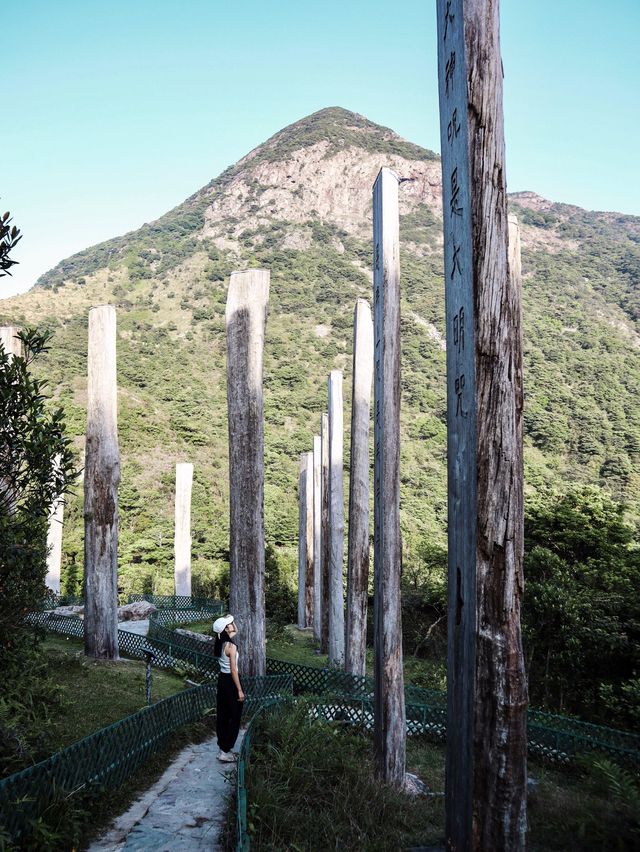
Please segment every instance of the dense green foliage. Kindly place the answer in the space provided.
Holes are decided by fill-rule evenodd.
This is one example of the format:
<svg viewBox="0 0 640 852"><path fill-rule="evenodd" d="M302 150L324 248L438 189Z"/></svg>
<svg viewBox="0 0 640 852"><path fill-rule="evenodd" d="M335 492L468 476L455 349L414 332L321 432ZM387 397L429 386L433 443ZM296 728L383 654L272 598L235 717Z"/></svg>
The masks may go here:
<svg viewBox="0 0 640 852"><path fill-rule="evenodd" d="M7 210L0 218L0 277L11 274L10 270L12 266L16 265L18 262L10 257L11 252L22 238L19 230L15 225L11 225L12 218Z"/></svg>
<svg viewBox="0 0 640 852"><path fill-rule="evenodd" d="M640 543L635 539L634 530L624 522L623 509L595 488L585 488L548 502L541 502L529 510L526 523L526 589L523 614L523 628L532 703L574 713L616 727L637 728L640 723Z"/></svg>
<svg viewBox="0 0 640 852"><path fill-rule="evenodd" d="M32 375L31 367L35 358L47 350L48 336L28 329L21 336L24 345L25 357L8 355L0 345L0 600L0 669L3 673L4 686L0 700L0 761L20 759L25 748L21 732L40 707L45 709L56 700L56 690L52 681L42 677L42 662L38 656L36 636L24 625L24 614L40 605L45 595L47 518L53 501L65 492L74 480L74 460L65 431L62 409L48 410L43 392L45 383Z"/></svg>

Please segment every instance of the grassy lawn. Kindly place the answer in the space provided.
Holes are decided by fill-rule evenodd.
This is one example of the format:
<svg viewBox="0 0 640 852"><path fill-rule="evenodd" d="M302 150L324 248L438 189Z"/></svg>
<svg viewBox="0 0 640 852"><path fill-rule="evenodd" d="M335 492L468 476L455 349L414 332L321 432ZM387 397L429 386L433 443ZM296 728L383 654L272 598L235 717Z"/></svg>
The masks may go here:
<svg viewBox="0 0 640 852"><path fill-rule="evenodd" d="M48 673L62 689L63 695L62 704L63 712L52 715L47 724L51 730L53 751L57 750L135 712L146 705L145 688L145 661L122 659L116 662L91 660L83 656L81 642L60 636L47 636L42 646L46 653ZM152 702L167 697L184 688L184 681L176 675L154 668L152 679Z"/></svg>

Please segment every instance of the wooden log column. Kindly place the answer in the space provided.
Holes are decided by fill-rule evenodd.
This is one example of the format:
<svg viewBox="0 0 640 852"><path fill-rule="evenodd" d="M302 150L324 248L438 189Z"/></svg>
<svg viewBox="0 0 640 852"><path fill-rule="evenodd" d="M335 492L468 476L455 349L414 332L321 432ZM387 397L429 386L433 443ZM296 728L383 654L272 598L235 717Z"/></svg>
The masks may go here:
<svg viewBox="0 0 640 852"><path fill-rule="evenodd" d="M319 643L321 639L322 617L322 572L321 549L321 513L322 509L321 486L322 453L321 446L321 437L317 434L313 439L313 631L314 639Z"/></svg>
<svg viewBox="0 0 640 852"><path fill-rule="evenodd" d="M404 786L406 758L406 720L404 696L401 603L401 565L399 443L400 409L400 291L398 177L391 169L382 168L373 187L373 236L374 258L373 296L374 306L374 546L374 703L375 707L374 740L378 772L384 781L396 787Z"/></svg>
<svg viewBox="0 0 640 852"><path fill-rule="evenodd" d="M64 497L60 497L52 502L48 521L46 566L47 570L45 581L47 588L59 595L61 587L61 569L62 541L64 510ZM61 457L57 456L54 462L54 467L59 468Z"/></svg>
<svg viewBox="0 0 640 852"><path fill-rule="evenodd" d="M6 354L22 357L24 356L24 346L22 342L17 336L21 329L19 326L4 326L0 327L0 342Z"/></svg>
<svg viewBox="0 0 640 852"><path fill-rule="evenodd" d="M369 302L358 298L354 313L354 331L351 430L347 581L346 672L364 677L366 666L366 646L369 567L369 502L370 492L369 481L370 459L369 447L370 425L371 389L373 374L373 326Z"/></svg>
<svg viewBox="0 0 640 852"><path fill-rule="evenodd" d="M263 353L269 294L269 272L264 269L231 273L226 309L227 356L227 384L230 473L230 608L237 620L239 629L240 670L243 675L265 675L264 504L264 452L263 375Z"/></svg>
<svg viewBox="0 0 640 852"><path fill-rule="evenodd" d="M298 559L298 611L297 624L299 629L305 629L305 598L306 554L307 539L306 534L306 497L307 493L306 484L307 474L306 453L301 453L299 464L298 492L299 514Z"/></svg>
<svg viewBox="0 0 640 852"><path fill-rule="evenodd" d="M330 569L329 534L329 422L327 413L322 413L321 418L321 563L321 589L322 611L320 651L324 654L328 654L329 608L329 585Z"/></svg>
<svg viewBox="0 0 640 852"><path fill-rule="evenodd" d="M329 612L328 635L328 663L330 667L343 668L345 660L344 583L343 578L344 546L343 460L343 399L342 386L343 378L341 370L333 370L330 374L328 383L329 431Z"/></svg>
<svg viewBox="0 0 640 852"><path fill-rule="evenodd" d="M305 533L306 545L305 549L304 604L305 627L310 629L313 625L314 597L314 556L313 493L313 452L306 452L305 457L305 468L306 472L305 483Z"/></svg>
<svg viewBox="0 0 640 852"><path fill-rule="evenodd" d="M191 597L192 593L191 576L191 502L193 475L193 463L176 463L175 517L174 542L174 569L175 595Z"/></svg>
<svg viewBox="0 0 640 852"><path fill-rule="evenodd" d="M523 585L522 362L520 287L514 237L509 258L498 0L437 0L447 338L449 599L448 610L448 730L446 780L446 833L448 849L515 852L526 849L526 720L527 692L520 631L520 604Z"/></svg>
<svg viewBox="0 0 640 852"><path fill-rule="evenodd" d="M84 639L85 655L106 659L118 659L117 620L118 501L117 491L120 478L120 461L117 428L116 319L115 306L105 305L90 309L88 331L88 379L87 422L84 479L84 503L85 537L84 548L85 580Z"/></svg>

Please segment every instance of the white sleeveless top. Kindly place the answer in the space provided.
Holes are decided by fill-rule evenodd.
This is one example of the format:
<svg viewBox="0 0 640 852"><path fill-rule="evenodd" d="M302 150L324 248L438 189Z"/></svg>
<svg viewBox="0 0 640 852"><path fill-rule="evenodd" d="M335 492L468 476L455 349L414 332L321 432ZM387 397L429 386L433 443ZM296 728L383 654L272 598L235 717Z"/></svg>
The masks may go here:
<svg viewBox="0 0 640 852"><path fill-rule="evenodd" d="M222 649L222 653L219 658L219 665L221 673L230 674L230 657L226 655L225 650L226 645L230 642L225 642ZM239 652L236 648L236 661L239 657Z"/></svg>

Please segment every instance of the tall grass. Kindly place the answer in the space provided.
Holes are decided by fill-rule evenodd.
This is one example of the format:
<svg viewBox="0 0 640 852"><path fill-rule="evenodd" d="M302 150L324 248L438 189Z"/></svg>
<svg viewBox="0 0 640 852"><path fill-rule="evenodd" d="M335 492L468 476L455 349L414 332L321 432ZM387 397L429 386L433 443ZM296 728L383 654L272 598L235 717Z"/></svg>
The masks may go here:
<svg viewBox="0 0 640 852"><path fill-rule="evenodd" d="M247 774L248 822L252 848L263 850L381 850L394 850L436 842L442 838L443 818L443 800L438 797L413 797L390 789L375 778L370 735L355 729L312 719L312 702L304 701L294 707L275 711L260 721L253 741Z"/></svg>

